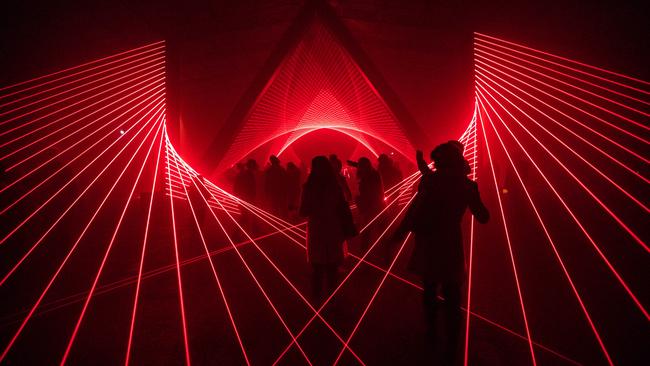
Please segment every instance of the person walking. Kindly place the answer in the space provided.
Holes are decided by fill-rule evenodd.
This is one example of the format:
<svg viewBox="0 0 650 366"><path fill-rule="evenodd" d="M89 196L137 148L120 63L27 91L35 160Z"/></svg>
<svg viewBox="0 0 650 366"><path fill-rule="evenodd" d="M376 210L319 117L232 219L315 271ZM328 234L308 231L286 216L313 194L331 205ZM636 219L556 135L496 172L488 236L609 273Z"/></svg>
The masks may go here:
<svg viewBox="0 0 650 366"><path fill-rule="evenodd" d="M270 164L264 172L264 190L266 206L272 214L282 218L286 218L288 209L287 190L287 175L286 171L282 166L278 157L272 155L269 159Z"/></svg>
<svg viewBox="0 0 650 366"><path fill-rule="evenodd" d="M356 198L356 202L362 224L366 225L381 212L385 205L383 186L380 174L372 165L369 159L365 157L361 157L358 162L348 161L348 164L357 168L356 174L358 182L358 194ZM375 237L375 232L379 222L374 225L369 226L360 236L361 246L364 253L370 246L370 242L371 238Z"/></svg>
<svg viewBox="0 0 650 366"><path fill-rule="evenodd" d="M313 269L312 278L312 287L314 298L320 301L324 286L328 292L334 289L337 283L338 268L343 262L346 255L345 240L356 235L356 229L354 225L351 212L338 183L333 169L326 156L317 156L312 159L311 171L303 187L299 214L307 219L307 258Z"/></svg>

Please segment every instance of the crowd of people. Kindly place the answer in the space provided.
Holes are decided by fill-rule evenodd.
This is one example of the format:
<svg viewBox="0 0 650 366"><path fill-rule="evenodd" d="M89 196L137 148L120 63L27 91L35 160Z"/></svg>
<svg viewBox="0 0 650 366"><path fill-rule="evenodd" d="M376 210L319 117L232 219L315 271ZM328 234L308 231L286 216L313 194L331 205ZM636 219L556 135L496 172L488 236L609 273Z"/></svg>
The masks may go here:
<svg viewBox="0 0 650 366"><path fill-rule="evenodd" d="M244 200L259 206L278 217L294 222L300 219L299 208L301 193L308 169L305 165L299 166L293 162L288 162L285 167L277 156L270 156L265 168L261 168L255 159L250 159L245 162L238 163L235 167L236 172L233 179L233 193ZM388 188L402 181L402 174L397 164L386 153L378 156L376 169L368 158L362 157L357 161L348 160L345 168L343 163L336 154L331 154L326 158L332 169L345 200L350 204L356 204L359 210L359 222L366 222L376 215L384 206L384 188ZM249 221L253 218L245 218L244 222Z"/></svg>
<svg viewBox="0 0 650 366"><path fill-rule="evenodd" d="M271 156L267 167L262 172L254 159L237 166L238 171L234 183L234 193L247 201L260 204L279 217L307 218L307 258L312 267L312 289L314 298L318 301L323 294L329 295L338 285L338 272L346 256L346 242L358 235L361 227L376 217L385 206L384 191L402 181L402 173L389 156L383 154L378 157L377 168L365 156L355 161L347 160L347 166L354 170L356 184L352 190L340 159L335 155L314 157L305 183L301 185L303 169L290 162L284 168L277 157ZM416 163L422 175L417 194L388 242L393 246L402 241L409 232L414 235L414 247L409 263L409 270L420 276L423 286L423 304L429 333L433 342L438 345L438 321L442 318L444 338L443 364L454 364L457 357L461 325L461 307L462 289L465 279L465 264L460 221L468 208L480 224L489 221L489 212L481 200L477 184L468 177L472 170L463 155L463 145L457 141L450 141L435 147L430 156L435 168L430 169L421 151L416 153ZM366 252L369 239L376 237L370 227L360 235L361 249ZM356 225L350 208L355 203L358 211Z"/></svg>

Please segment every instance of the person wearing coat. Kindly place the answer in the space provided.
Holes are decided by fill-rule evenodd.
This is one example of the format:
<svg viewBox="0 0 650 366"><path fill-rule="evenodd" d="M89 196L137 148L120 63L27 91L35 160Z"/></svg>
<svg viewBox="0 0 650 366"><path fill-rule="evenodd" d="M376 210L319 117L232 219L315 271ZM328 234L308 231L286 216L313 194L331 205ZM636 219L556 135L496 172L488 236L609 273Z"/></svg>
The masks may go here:
<svg viewBox="0 0 650 366"><path fill-rule="evenodd" d="M264 197L266 205L272 214L283 218L287 216L288 202L288 193L287 195L288 182L286 170L281 166L280 159L273 155L269 159L270 164L264 172Z"/></svg>
<svg viewBox="0 0 650 366"><path fill-rule="evenodd" d="M465 267L461 225L463 215L468 207L479 223L487 223L489 219L489 212L481 200L477 183L466 177L470 172L469 166L463 155L463 145L456 141L451 141L437 146L430 154L435 166L435 171L430 170L419 151L417 157L419 170L423 173L416 196L394 236L394 240L402 239L408 231L413 232L415 245L408 265L409 269L421 277L424 289L423 302L430 335L435 338L435 328L438 312L442 310L445 325L446 345L443 356L445 364L453 364L458 351L459 335L461 324L461 292L465 279ZM439 291L444 301L439 301Z"/></svg>
<svg viewBox="0 0 650 366"><path fill-rule="evenodd" d="M333 169L326 156L316 156L312 161L311 171L303 187L299 214L307 219L307 258L313 268L312 287L315 298L320 298L324 283L326 283L328 291L334 288L337 282L338 267L343 263L346 253L345 240L356 234L351 212L338 183Z"/></svg>
<svg viewBox="0 0 650 366"><path fill-rule="evenodd" d="M356 202L361 222L366 225L376 217L382 210L385 206L384 192L381 177L378 171L372 165L369 159L365 157L362 157L356 162L348 160L348 164L357 168L356 174L358 182L358 194L355 200ZM374 225L370 226L360 235L361 248L364 253L371 245L370 240L377 236L375 232L382 222L381 218Z"/></svg>
<svg viewBox="0 0 650 366"><path fill-rule="evenodd" d="M332 154L329 156L329 160L333 168L338 182L344 195L345 200L349 203L352 199L352 194L348 184L345 176L343 175L342 170L343 166L341 161L336 154Z"/></svg>

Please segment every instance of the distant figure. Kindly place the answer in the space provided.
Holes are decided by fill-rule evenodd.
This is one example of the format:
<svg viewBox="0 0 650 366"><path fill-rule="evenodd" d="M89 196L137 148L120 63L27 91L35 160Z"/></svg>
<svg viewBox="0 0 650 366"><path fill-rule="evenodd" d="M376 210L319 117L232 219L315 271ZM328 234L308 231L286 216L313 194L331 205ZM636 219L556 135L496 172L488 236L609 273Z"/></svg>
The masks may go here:
<svg viewBox="0 0 650 366"><path fill-rule="evenodd" d="M286 217L287 210L288 206L287 201L287 175L285 169L281 166L279 158L272 155L269 159L270 165L264 172L264 187L265 199L270 212L279 217Z"/></svg>
<svg viewBox="0 0 650 366"><path fill-rule="evenodd" d="M320 299L325 281L328 291L333 290L336 285L338 268L343 262L346 252L344 244L346 239L356 235L356 229L353 222L350 209L337 182L336 176L328 159L324 156L316 156L312 161L311 171L303 188L300 210L300 215L308 218L307 235L307 249L308 259L313 267L312 288L315 299Z"/></svg>
<svg viewBox="0 0 650 366"><path fill-rule="evenodd" d="M402 181L402 174L400 170L392 159L388 155L384 154L380 154L378 158L378 165L377 169L381 177L384 188L388 189L391 188L397 184Z"/></svg>
<svg viewBox="0 0 650 366"><path fill-rule="evenodd" d="M249 159L245 165L241 163L237 165L239 170L236 176L233 189L236 196L250 203L254 203L256 199L256 190L257 186L256 181L257 162L253 159Z"/></svg>
<svg viewBox="0 0 650 366"><path fill-rule="evenodd" d="M240 171L243 164L242 162L239 162L224 171L219 179L226 183L231 188L231 192L234 188L234 183L237 175Z"/></svg>
<svg viewBox="0 0 650 366"><path fill-rule="evenodd" d="M233 189L235 196L249 203L254 204L256 203L257 195L257 187L258 167L257 162L253 159L249 159L244 166L243 164L237 165L240 169L235 178L234 187ZM251 230L253 230L254 216L244 205L240 205L240 210L242 214L242 222Z"/></svg>
<svg viewBox="0 0 650 366"><path fill-rule="evenodd" d="M302 172L293 162L289 162L286 169L287 181L287 199L289 215L290 217L295 219L297 215L301 189L301 178Z"/></svg>
<svg viewBox="0 0 650 366"><path fill-rule="evenodd" d="M379 173L372 165L369 159L365 157L361 157L358 162L348 161L349 164L357 168L358 189L359 193L356 198L356 202L359 212L360 217L364 225L368 224L385 206L383 186ZM361 236L361 243L364 250L369 247L369 239L373 230L369 227Z"/></svg>
<svg viewBox="0 0 650 366"><path fill-rule="evenodd" d="M329 156L329 160L333 168L336 175L337 181L342 190L342 191L347 202L350 202L352 199L352 195L346 177L342 173L343 164L336 154L332 154Z"/></svg>
<svg viewBox="0 0 650 366"><path fill-rule="evenodd" d="M415 237L415 246L409 264L411 270L421 276L424 289L423 301L429 333L435 343L436 319L440 310L442 311L446 341L443 355L445 364L454 364L457 352L461 322L461 291L465 278L464 256L461 229L462 216L468 207L479 223L487 223L490 214L481 200L477 184L466 176L470 173L469 166L463 156L463 145L456 141L451 141L437 146L430 154L437 170L431 171L419 151L416 156L419 168L423 173L416 197L394 236L395 240L403 239L407 232L412 231ZM444 299L441 303L437 298L439 289Z"/></svg>

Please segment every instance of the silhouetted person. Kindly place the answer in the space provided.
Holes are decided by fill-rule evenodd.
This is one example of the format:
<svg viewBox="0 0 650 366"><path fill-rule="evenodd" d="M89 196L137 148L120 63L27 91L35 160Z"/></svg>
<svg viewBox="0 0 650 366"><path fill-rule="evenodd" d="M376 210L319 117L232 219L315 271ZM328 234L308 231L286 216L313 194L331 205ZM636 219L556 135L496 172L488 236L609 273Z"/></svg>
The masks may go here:
<svg viewBox="0 0 650 366"><path fill-rule="evenodd" d="M221 180L227 183L231 190L234 189L234 185L236 178L241 169L244 165L242 162L239 162L224 171L221 176Z"/></svg>
<svg viewBox="0 0 650 366"><path fill-rule="evenodd" d="M264 172L264 188L265 198L270 212L277 216L286 217L287 205L287 177L285 169L281 166L280 161L277 157L272 155L269 159L270 164Z"/></svg>
<svg viewBox="0 0 650 366"><path fill-rule="evenodd" d="M316 156L312 161L311 171L303 188L300 210L300 215L308 218L307 231L307 249L308 259L313 267L312 286L315 299L320 299L324 282L326 283L328 292L336 286L338 268L343 262L346 250L344 244L346 239L357 234L349 207L337 182L336 176L328 159L324 156Z"/></svg>
<svg viewBox="0 0 650 366"><path fill-rule="evenodd" d="M341 161L336 154L332 154L328 157L330 162L336 175L337 181L342 191L347 202L350 202L352 199L352 194L348 185L346 177L342 173L342 169L343 165Z"/></svg>
<svg viewBox="0 0 650 366"><path fill-rule="evenodd" d="M414 232L415 246L409 264L409 269L421 276L424 289L423 301L430 335L435 343L436 318L441 311L443 316L446 339L443 356L446 364L454 364L458 348L461 323L461 291L465 278L464 256L461 232L461 222L463 214L468 207L479 223L486 223L489 219L489 214L480 197L477 184L468 178L469 167L462 154L462 145L455 141L439 145L431 153L431 158L434 162L436 170L431 171L422 157L422 152L417 153L418 166L423 173L416 197L395 234L394 240L402 240L408 231ZM438 295L439 289L444 300L439 302Z"/></svg>
<svg viewBox="0 0 650 366"><path fill-rule="evenodd" d="M462 165L462 169L465 175L471 174L471 168L468 163L463 156L464 148L463 144L458 141L454 140L450 140L446 143L451 147L455 148L458 153L463 157ZM418 168L423 176L432 173L432 171L424 159L422 151L418 150L416 152L416 160ZM433 161L433 150L431 153L431 158ZM421 184L424 179L421 179L420 185Z"/></svg>
<svg viewBox="0 0 650 366"><path fill-rule="evenodd" d="M378 158L378 164L377 169L381 177L383 185L386 189L392 188L394 186L402 180L402 174L400 170L392 159L388 155L384 154L380 154Z"/></svg>
<svg viewBox="0 0 650 366"><path fill-rule="evenodd" d="M236 196L248 202L254 203L256 196L256 178L254 170L256 169L257 164L254 159L249 159L245 165L238 165L240 169L235 178L234 187L233 189Z"/></svg>
<svg viewBox="0 0 650 366"><path fill-rule="evenodd" d="M359 193L356 198L356 202L360 218L364 225L368 224L385 206L383 187L381 178L378 172L372 165L369 159L365 157L361 157L358 162L347 161L349 164L357 168L358 191ZM368 248L369 244L369 239L376 225L365 230L361 237L361 243L364 250Z"/></svg>
<svg viewBox="0 0 650 366"><path fill-rule="evenodd" d="M244 166L240 166L240 170L236 176L233 189L235 196L251 204L255 204L257 197L257 178L258 174L257 163L254 159L249 159ZM253 229L254 216L249 210L242 205L240 205L240 210L242 214L242 221L249 229Z"/></svg>
<svg viewBox="0 0 650 366"><path fill-rule="evenodd" d="M289 213L292 218L295 218L298 208L300 198L301 186L301 171L293 162L289 162L286 169L287 181L287 201Z"/></svg>

